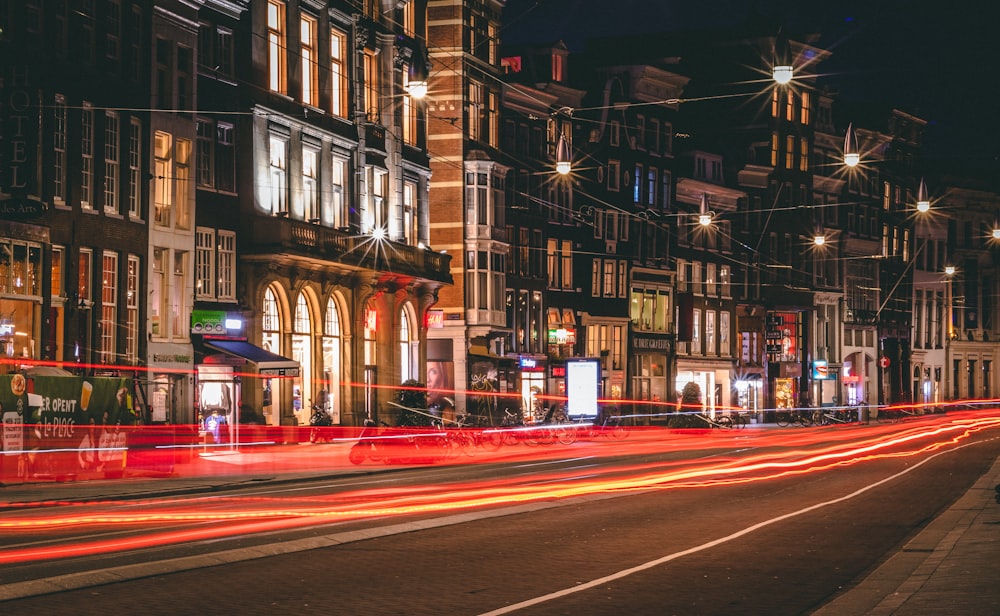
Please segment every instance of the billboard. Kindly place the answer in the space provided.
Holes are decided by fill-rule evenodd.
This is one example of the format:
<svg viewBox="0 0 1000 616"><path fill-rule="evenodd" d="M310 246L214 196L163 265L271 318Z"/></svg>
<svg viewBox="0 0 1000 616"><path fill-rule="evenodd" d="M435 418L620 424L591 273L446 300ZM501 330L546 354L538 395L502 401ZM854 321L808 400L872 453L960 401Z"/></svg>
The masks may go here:
<svg viewBox="0 0 1000 616"><path fill-rule="evenodd" d="M566 364L566 392L567 398L566 413L571 416L596 416L598 412L598 400L601 384L601 365L599 359L567 359Z"/></svg>

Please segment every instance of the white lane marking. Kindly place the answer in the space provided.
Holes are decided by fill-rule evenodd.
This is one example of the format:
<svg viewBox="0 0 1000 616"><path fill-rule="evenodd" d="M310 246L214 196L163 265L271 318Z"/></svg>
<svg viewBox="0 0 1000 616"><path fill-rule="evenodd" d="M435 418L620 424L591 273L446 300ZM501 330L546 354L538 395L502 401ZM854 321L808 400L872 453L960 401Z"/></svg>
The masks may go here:
<svg viewBox="0 0 1000 616"><path fill-rule="evenodd" d="M894 475L890 476L838 498L816 504L757 523L734 533L682 551L673 553L654 560L570 587L480 614L479 616L498 616L564 597L627 577L634 574L698 552L706 550L741 537L773 524L828 506L840 503L854 498L881 485L897 479L939 456L978 443L969 443L964 445L936 453Z"/></svg>

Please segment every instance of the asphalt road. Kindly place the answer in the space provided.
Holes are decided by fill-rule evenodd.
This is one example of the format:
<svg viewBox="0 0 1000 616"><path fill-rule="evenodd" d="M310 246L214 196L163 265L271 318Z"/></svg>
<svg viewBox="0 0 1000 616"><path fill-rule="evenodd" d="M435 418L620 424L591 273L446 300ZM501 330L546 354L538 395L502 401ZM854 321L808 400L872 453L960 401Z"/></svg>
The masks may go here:
<svg viewBox="0 0 1000 616"><path fill-rule="evenodd" d="M259 539L223 540L86 560L88 568L143 567L169 559L187 559L195 568L168 574L169 567L139 579L8 601L0 604L4 614L91 613L199 614L210 613L281 614L658 614L806 614L818 608L894 553L905 541L958 498L1000 456L1000 441L992 430L973 437L962 446L756 482L592 494L520 505L499 505L451 513L392 516L271 534ZM350 479L355 484L378 480L383 490L440 482L475 484L487 478L527 473L525 462L450 468L433 467ZM537 465L559 469L563 482L590 474L598 463L568 454ZM691 465L720 452L692 448L659 456L678 466ZM599 465L622 468L658 457L646 450L637 458L604 459ZM744 443L734 441L727 455L737 458L758 452L752 437ZM8 570L38 576L57 569L42 564ZM639 441L626 441L614 446L623 453ZM223 561L242 550L246 559ZM325 490L345 490L333 480ZM565 449L566 454L579 453L579 444ZM303 490L321 488L312 481Z"/></svg>

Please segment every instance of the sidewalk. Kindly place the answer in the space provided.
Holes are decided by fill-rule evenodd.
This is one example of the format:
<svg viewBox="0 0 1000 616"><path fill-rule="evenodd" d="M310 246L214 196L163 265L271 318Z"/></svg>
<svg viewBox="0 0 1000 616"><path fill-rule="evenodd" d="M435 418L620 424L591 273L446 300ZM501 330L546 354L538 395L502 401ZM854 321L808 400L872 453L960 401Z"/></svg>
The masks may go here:
<svg viewBox="0 0 1000 616"><path fill-rule="evenodd" d="M1000 482L1000 458L993 466L966 494L858 585L813 613L813 616L867 615L872 616L917 616L962 614L969 615L1000 615L1000 503L996 502L996 487Z"/></svg>

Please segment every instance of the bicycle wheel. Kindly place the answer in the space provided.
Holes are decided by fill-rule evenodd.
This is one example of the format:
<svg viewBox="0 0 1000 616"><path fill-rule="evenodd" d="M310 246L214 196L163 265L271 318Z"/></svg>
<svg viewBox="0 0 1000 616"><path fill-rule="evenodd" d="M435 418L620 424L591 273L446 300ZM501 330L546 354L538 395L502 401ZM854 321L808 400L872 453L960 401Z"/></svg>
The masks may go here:
<svg viewBox="0 0 1000 616"><path fill-rule="evenodd" d="M476 443L481 446L490 450L498 450L504 443L504 436L502 432L495 428L486 428L477 434Z"/></svg>
<svg viewBox="0 0 1000 616"><path fill-rule="evenodd" d="M732 429L733 425L732 418L726 415L722 415L715 419L714 425L721 429Z"/></svg>
<svg viewBox="0 0 1000 616"><path fill-rule="evenodd" d="M776 424L780 427L786 427L790 425L792 419L789 413L785 412L777 412L775 417Z"/></svg>
<svg viewBox="0 0 1000 616"><path fill-rule="evenodd" d="M576 431L576 427L572 425L564 425L560 424L553 428L557 440L560 444L569 445L575 442L577 437Z"/></svg>
<svg viewBox="0 0 1000 616"><path fill-rule="evenodd" d="M733 416L733 424L735 428L740 429L745 429L749 423L747 418L742 414L737 414Z"/></svg>
<svg viewBox="0 0 1000 616"><path fill-rule="evenodd" d="M801 414L803 413L798 413L797 417L797 421L804 427L810 427L813 423L812 413Z"/></svg>

